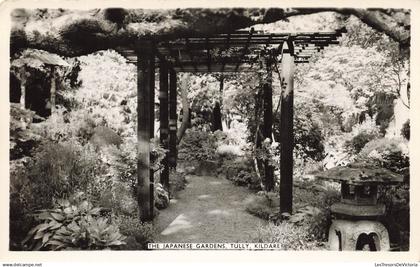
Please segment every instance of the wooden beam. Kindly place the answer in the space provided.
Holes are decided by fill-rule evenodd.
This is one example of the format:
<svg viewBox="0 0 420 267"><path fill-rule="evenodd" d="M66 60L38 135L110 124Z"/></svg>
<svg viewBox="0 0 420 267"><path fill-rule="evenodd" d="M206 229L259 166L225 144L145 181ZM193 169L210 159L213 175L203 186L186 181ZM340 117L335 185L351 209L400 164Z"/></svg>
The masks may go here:
<svg viewBox="0 0 420 267"><path fill-rule="evenodd" d="M263 117L263 133L264 139L270 139L271 144L272 132L273 115L272 110L273 109L272 102L272 79L271 66L268 65L267 69L268 75L267 81L263 84L263 99L264 103L263 108L264 108ZM270 163L270 162L267 158L264 162L265 178L265 191L272 191L274 188L274 167Z"/></svg>
<svg viewBox="0 0 420 267"><path fill-rule="evenodd" d="M208 71L211 72L211 56L209 42L209 38L206 38L206 42L207 58L207 63Z"/></svg>
<svg viewBox="0 0 420 267"><path fill-rule="evenodd" d="M285 88L282 93L280 121L280 134L281 132L280 140L281 144L280 161L280 213L287 213L292 214L293 192L293 149L294 145L293 122L293 101L294 63L293 42L285 42L283 46L283 56L282 61L281 76L285 83Z"/></svg>
<svg viewBox="0 0 420 267"><path fill-rule="evenodd" d="M138 141L137 174L138 182L137 192L140 220L143 221L149 221L153 219L154 205L153 171L150 165L150 140L152 136L152 131L151 126L154 126L153 121L154 115L154 58L152 45L150 42L149 46L138 47L137 56L138 54L138 63L137 68L138 74L137 95L138 131L137 135Z"/></svg>
<svg viewBox="0 0 420 267"><path fill-rule="evenodd" d="M160 143L164 149L168 149L169 121L168 113L169 109L168 102L168 66L162 61L160 65L159 78L159 102L160 102L159 106L160 136ZM160 179L161 183L165 189L169 189L169 179L168 152L162 160L161 164L163 165L163 169L161 170Z"/></svg>
<svg viewBox="0 0 420 267"><path fill-rule="evenodd" d="M229 47L230 39L231 35L229 33L226 40L226 43L225 50L228 50L230 46ZM222 63L221 73L222 72L224 72L226 61L226 57L224 57Z"/></svg>
<svg viewBox="0 0 420 267"><path fill-rule="evenodd" d="M168 162L169 168L176 168L177 164L177 106L177 74L172 68L169 72L169 151Z"/></svg>
<svg viewBox="0 0 420 267"><path fill-rule="evenodd" d="M185 46L187 50L189 57L190 55L190 59L193 63L194 61L194 57L192 53L191 54L191 49L190 45L191 45L189 42L189 38L187 38L185 39L186 43ZM197 68L195 64L194 63L194 68L197 73Z"/></svg>
<svg viewBox="0 0 420 267"><path fill-rule="evenodd" d="M169 51L169 56L173 57L175 60L175 64L179 65L182 70L183 66L181 63L180 56L180 51L179 49L176 51L172 49L168 42L165 42L164 44L165 48ZM172 64L170 64L164 54L161 53L160 49L156 49L157 53L156 53L159 58L161 62L166 62L166 63L170 65L174 65ZM168 56L167 54L166 56Z"/></svg>
<svg viewBox="0 0 420 267"><path fill-rule="evenodd" d="M248 38L244 47L243 50L242 54L240 58L243 59L247 52L249 44L250 44L250 41L254 32L254 30L252 27L251 30L249 33ZM236 66L235 71L237 71L239 67L239 63L240 64L239 62Z"/></svg>

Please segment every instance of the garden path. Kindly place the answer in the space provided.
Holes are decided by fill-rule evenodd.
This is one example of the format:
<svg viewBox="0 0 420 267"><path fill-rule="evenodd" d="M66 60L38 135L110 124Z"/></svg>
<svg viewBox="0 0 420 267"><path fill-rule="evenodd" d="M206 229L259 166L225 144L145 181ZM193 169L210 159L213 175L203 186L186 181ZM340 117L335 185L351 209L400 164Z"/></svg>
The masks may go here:
<svg viewBox="0 0 420 267"><path fill-rule="evenodd" d="M161 211L156 220L155 224L159 233L156 237L156 242L189 242L193 243L208 242L244 242L251 241L252 235L259 226L265 224L265 221L246 212L244 201L250 193L247 188L233 185L228 179L211 176L205 176L187 175L186 179L188 182L185 189L179 192L177 199L172 199L170 205L167 209Z"/></svg>

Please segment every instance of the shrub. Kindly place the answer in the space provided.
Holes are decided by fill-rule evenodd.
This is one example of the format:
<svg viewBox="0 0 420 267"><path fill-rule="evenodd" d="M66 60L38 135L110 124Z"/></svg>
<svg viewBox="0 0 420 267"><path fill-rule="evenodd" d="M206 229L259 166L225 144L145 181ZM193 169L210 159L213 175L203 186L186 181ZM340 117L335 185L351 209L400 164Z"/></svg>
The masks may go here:
<svg viewBox="0 0 420 267"><path fill-rule="evenodd" d="M28 185L31 189L31 195L27 197L28 202L33 203L38 208L49 208L54 200L59 198L68 197L75 192L80 191L88 191L90 184L94 181L97 176L101 176L103 172L97 156L94 152L87 147L82 147L74 142L68 142L60 144L45 143L34 156L33 160L28 165L25 173Z"/></svg>
<svg viewBox="0 0 420 267"><path fill-rule="evenodd" d="M98 203L102 207L113 213L111 214L117 215L121 214L128 215L133 213L137 211L138 205L134 194L129 186L123 183L118 181L114 181L108 188L101 191Z"/></svg>
<svg viewBox="0 0 420 267"><path fill-rule="evenodd" d="M407 180L409 175L409 161L408 148L407 144L400 139L381 138L373 140L367 144L362 150L358 156L358 161L366 162L372 164L386 168L397 173L405 175Z"/></svg>
<svg viewBox="0 0 420 267"><path fill-rule="evenodd" d="M305 108L301 108L303 112L296 112L294 118L294 134L295 154L299 157L305 159L322 160L324 153L324 144L323 146L324 136L322 130L317 121L312 117L311 113L305 111ZM281 140L280 117L278 116L274 118L273 131L276 140Z"/></svg>
<svg viewBox="0 0 420 267"><path fill-rule="evenodd" d="M295 119L294 132L294 141L296 153L302 158L307 158L315 160L321 160L324 155L324 147L323 143L324 139L324 136L319 125L309 116L303 116L298 113Z"/></svg>
<svg viewBox="0 0 420 267"><path fill-rule="evenodd" d="M58 107L55 112L44 121L38 124L36 128L36 132L40 135L52 141L57 142L65 142L71 140L77 140L81 144L86 144L93 134L95 128L98 123L84 110L76 110L68 111L62 107Z"/></svg>
<svg viewBox="0 0 420 267"><path fill-rule="evenodd" d="M154 192L154 199L155 203L154 204L156 208L160 210L163 209L167 208L169 205L169 193L163 188L162 184L158 183L155 183Z"/></svg>
<svg viewBox="0 0 420 267"><path fill-rule="evenodd" d="M310 250L321 249L320 245L316 242L312 240L308 237L307 231L304 227L300 227L287 222L283 222L278 225L271 223L265 226L260 226L255 233L253 238L253 242L266 243L280 243L283 250Z"/></svg>
<svg viewBox="0 0 420 267"><path fill-rule="evenodd" d="M295 212L291 217L292 222L307 229L308 235L311 238L321 241L326 241L328 236L329 227L331 222L331 215L330 208L332 204L339 202L341 198L340 189L329 185L324 185L316 183L313 181L307 181L299 184L295 184L293 194L294 198L293 209Z"/></svg>
<svg viewBox="0 0 420 267"><path fill-rule="evenodd" d="M18 159L31 154L31 150L37 145L41 142L41 136L34 132L31 126L32 122L34 118L39 118L34 112L26 109L21 108L20 104L12 103L10 105L10 146L10 159L13 160Z"/></svg>
<svg viewBox="0 0 420 267"><path fill-rule="evenodd" d="M386 216L382 219L389 232L390 237L390 241L393 243L399 244L401 250L405 251L409 249L410 229L410 204L409 206L410 198L410 188L408 184L403 184L395 186L389 186L380 188L379 195L380 201L384 203L386 207Z"/></svg>
<svg viewBox="0 0 420 267"><path fill-rule="evenodd" d="M169 197L172 198L177 198L177 193L182 190L185 189L187 182L185 178L185 175L186 174L171 170L169 176Z"/></svg>
<svg viewBox="0 0 420 267"><path fill-rule="evenodd" d="M64 250L81 249L86 250L116 248L124 244L125 237L120 234L117 226L108 222L108 219L100 216L100 208L95 208L86 200L80 201L80 199L72 203L68 200L60 200L57 205L52 209L42 210L35 215L36 220L40 223L29 232L23 243L27 244L27 248L31 250L55 250L66 249Z"/></svg>
<svg viewBox="0 0 420 267"><path fill-rule="evenodd" d="M234 159L227 159L221 162L221 166L219 167L218 172L220 175L224 175L228 179L232 179L236 176L242 171L246 171L251 172L252 170L253 163L251 159L245 158L238 158Z"/></svg>
<svg viewBox="0 0 420 267"><path fill-rule="evenodd" d="M242 156L244 154L240 147L237 145L221 144L223 145L218 146L216 151L219 156L227 158L233 158L238 156Z"/></svg>
<svg viewBox="0 0 420 267"><path fill-rule="evenodd" d="M234 184L242 186L247 186L249 189L254 190L260 190L261 188L261 182L256 172L252 171L251 172L247 171L241 170L237 175L231 178Z"/></svg>
<svg viewBox="0 0 420 267"><path fill-rule="evenodd" d="M272 218L278 213L280 202L279 198L278 193L261 191L259 194L248 197L245 201L246 211L258 217L268 220Z"/></svg>
<svg viewBox="0 0 420 267"><path fill-rule="evenodd" d="M114 131L111 129L107 127L101 126L97 126L99 127L96 127L92 136L89 141L97 147L97 148L101 148L110 145L114 145L117 147L121 146L122 141L121 137Z"/></svg>
<svg viewBox="0 0 420 267"><path fill-rule="evenodd" d="M376 124L375 119L371 117L367 117L362 123L354 125L350 135L352 137L344 142L344 146L348 153L350 153L354 155L359 153L366 144L371 141L382 136L380 130Z"/></svg>
<svg viewBox="0 0 420 267"><path fill-rule="evenodd" d="M355 136L351 139L346 141L344 145L348 152L355 154L359 153L367 143L374 139L378 137L378 135L371 133L361 132Z"/></svg>
<svg viewBox="0 0 420 267"><path fill-rule="evenodd" d="M409 119L402 125L401 134L405 139L410 140L410 121Z"/></svg>
<svg viewBox="0 0 420 267"><path fill-rule="evenodd" d="M217 139L214 133L192 129L188 129L185 134L179 146L179 150L178 155L180 160L191 161L195 161L212 160L216 159Z"/></svg>
<svg viewBox="0 0 420 267"><path fill-rule="evenodd" d="M81 191L88 193L92 200L98 199L100 194L109 184L109 179L105 175L106 168L100 160L98 156L90 146L81 146L75 142L66 142L61 144L49 143L44 142L34 153L34 158L27 158L17 167L13 167L14 162L10 171L10 204L11 246L15 249L19 250L19 243L23 239L22 232L27 232L33 225L33 220L27 216L36 210L52 208L54 201L61 198L67 198L74 193Z"/></svg>
<svg viewBox="0 0 420 267"><path fill-rule="evenodd" d="M118 180L129 186L134 196L136 194L137 184L137 149L132 149L137 147L137 143L135 138L127 138L121 145L119 149L114 146L109 146L104 148L103 152L107 162L109 163L111 174L114 177Z"/></svg>
<svg viewBox="0 0 420 267"><path fill-rule="evenodd" d="M152 223L146 223L140 222L138 217L131 215L133 216L120 216L116 218L116 221L119 226L120 232L125 236L127 236L126 243L121 249L128 250L138 250L147 249L147 244L154 241L155 232Z"/></svg>
<svg viewBox="0 0 420 267"><path fill-rule="evenodd" d="M383 187L379 193L380 201L384 202L387 212L383 222L389 227L390 238L392 242L399 243L403 250L408 250L410 227L409 192L410 188L409 183L409 159L407 142L401 139L380 138L369 142L363 149L358 156L358 160L385 168L404 176L405 183L395 186Z"/></svg>

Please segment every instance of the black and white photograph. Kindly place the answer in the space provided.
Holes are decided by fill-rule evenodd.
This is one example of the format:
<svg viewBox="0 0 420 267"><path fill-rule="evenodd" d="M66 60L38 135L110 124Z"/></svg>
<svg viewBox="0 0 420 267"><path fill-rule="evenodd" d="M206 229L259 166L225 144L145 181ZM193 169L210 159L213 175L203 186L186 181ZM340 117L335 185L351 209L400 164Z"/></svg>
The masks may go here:
<svg viewBox="0 0 420 267"><path fill-rule="evenodd" d="M283 7L278 3L270 7L259 7L256 0L255 7L223 7L135 8L120 6L83 9L73 8L18 7L10 10L9 51L8 68L1 71L8 73L8 178L8 244L8 251L51 251L108 250L114 251L177 250L269 251L275 253L282 251L359 251L362 255L374 251L398 253L411 251L410 200L410 89L411 9L407 7Z"/></svg>

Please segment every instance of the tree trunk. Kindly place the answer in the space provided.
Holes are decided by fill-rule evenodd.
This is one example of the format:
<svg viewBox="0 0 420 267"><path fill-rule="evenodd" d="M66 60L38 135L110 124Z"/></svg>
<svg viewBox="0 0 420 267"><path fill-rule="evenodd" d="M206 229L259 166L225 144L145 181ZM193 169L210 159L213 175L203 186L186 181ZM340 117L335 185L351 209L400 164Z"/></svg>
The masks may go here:
<svg viewBox="0 0 420 267"><path fill-rule="evenodd" d="M168 66L164 63L160 62L159 81L159 99L160 103L159 107L160 113L159 112L160 130L160 143L164 149L169 149L168 143L169 125L169 118L168 113L169 109L168 96ZM163 169L161 171L160 179L161 183L165 189L169 190L169 170L168 161L169 153L167 152L161 163L163 165Z"/></svg>
<svg viewBox="0 0 420 267"><path fill-rule="evenodd" d="M213 109L213 131L217 131L218 130L223 131L222 119L221 104L219 101L216 101L215 105ZM221 95L221 100L223 95L224 80L223 76L220 76L219 78L220 84L219 91Z"/></svg>
<svg viewBox="0 0 420 267"><path fill-rule="evenodd" d="M182 138L185 133L186 129L189 127L190 121L190 111L188 99L188 87L189 75L185 75L181 78L182 80L180 87L182 103L183 111L182 122L180 127L177 133L177 144L181 143Z"/></svg>
<svg viewBox="0 0 420 267"><path fill-rule="evenodd" d="M58 15L55 9L47 10L41 18L36 14L36 10L23 9L15 10L11 13L13 23L10 44L12 54L24 48L36 48L60 54L66 56L74 56L81 55L104 49L114 49L134 42L139 38L152 35L158 38L174 39L187 34L204 34L225 33L252 26L256 24L271 23L291 17L329 11L355 16L371 27L387 35L399 44L403 50L409 51L410 39L410 9L369 9L346 8L289 8L285 9L277 8L229 8L221 9L197 8L175 9L169 10L121 9L120 20L115 21L107 9L97 10L69 10ZM69 20L73 16L79 16L84 19L67 23L61 23L65 19ZM50 24L55 26L49 31L36 31L37 28L51 28ZM84 34L82 39L76 29ZM139 18L145 18L142 22ZM30 37L36 34L36 38ZM151 20L146 18L155 18Z"/></svg>
<svg viewBox="0 0 420 267"><path fill-rule="evenodd" d="M218 130L223 131L222 122L221 108L219 103L217 100L213 109L213 132Z"/></svg>
<svg viewBox="0 0 420 267"><path fill-rule="evenodd" d="M271 76L270 74L271 70L267 70L269 71L268 80L263 86L264 110L264 116L263 135L265 139L269 138L271 144L273 116L272 118L272 91ZM270 163L270 159L266 159L264 162L265 178L265 191L272 191L274 188L274 167Z"/></svg>
<svg viewBox="0 0 420 267"><path fill-rule="evenodd" d="M51 108L50 109L51 115L55 112L56 106L56 77L55 68L53 65L51 68L51 79L50 96L50 104Z"/></svg>

